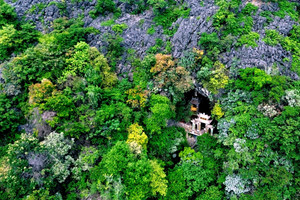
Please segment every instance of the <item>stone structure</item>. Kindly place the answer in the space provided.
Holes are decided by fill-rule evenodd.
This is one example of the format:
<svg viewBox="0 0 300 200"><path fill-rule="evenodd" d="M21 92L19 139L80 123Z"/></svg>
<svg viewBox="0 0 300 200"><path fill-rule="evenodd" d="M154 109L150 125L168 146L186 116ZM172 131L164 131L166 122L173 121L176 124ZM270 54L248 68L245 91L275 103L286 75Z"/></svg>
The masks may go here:
<svg viewBox="0 0 300 200"><path fill-rule="evenodd" d="M196 116L199 117L192 120L191 119L192 127L191 131L190 133L194 135L198 136L210 131L211 136L213 133L213 129L214 129L212 125L211 124L212 120L210 120L210 116L203 113L200 113Z"/></svg>
<svg viewBox="0 0 300 200"><path fill-rule="evenodd" d="M213 135L213 132L214 128L211 124L212 120L211 121L210 116L203 113L199 113L195 119L191 120L191 124L182 123L182 122L177 123L177 126L184 128L186 132L191 134L195 136L200 136L204 134L205 133L210 132L211 135Z"/></svg>

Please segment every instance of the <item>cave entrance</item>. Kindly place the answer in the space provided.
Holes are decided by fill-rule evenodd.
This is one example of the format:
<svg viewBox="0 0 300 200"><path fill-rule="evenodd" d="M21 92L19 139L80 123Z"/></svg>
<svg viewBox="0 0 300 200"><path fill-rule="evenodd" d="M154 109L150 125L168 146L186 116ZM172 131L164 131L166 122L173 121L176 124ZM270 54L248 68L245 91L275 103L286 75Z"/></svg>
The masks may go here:
<svg viewBox="0 0 300 200"><path fill-rule="evenodd" d="M186 138L190 147L194 148L197 143L197 136L201 136L205 133L209 133L213 136L214 126L210 123L212 123L211 114L211 106L209 98L201 94L196 90L192 90L189 92L185 93L184 101L179 102L178 107L178 111L177 113L180 120L177 124L177 126L184 128L186 133Z"/></svg>
<svg viewBox="0 0 300 200"><path fill-rule="evenodd" d="M192 112L196 114L199 113L204 113L208 115L211 115L211 107L210 103L209 98L204 96L200 94L196 91L195 90L191 90L191 91L185 94L185 98L187 102L190 102L190 108Z"/></svg>

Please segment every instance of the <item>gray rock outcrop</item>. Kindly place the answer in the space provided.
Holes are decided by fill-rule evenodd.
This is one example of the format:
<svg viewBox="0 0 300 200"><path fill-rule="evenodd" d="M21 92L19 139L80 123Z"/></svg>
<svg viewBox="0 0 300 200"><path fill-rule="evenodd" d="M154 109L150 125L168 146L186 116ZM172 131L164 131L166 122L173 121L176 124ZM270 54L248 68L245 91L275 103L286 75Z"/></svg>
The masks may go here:
<svg viewBox="0 0 300 200"><path fill-rule="evenodd" d="M156 44L156 39L161 39L165 42L170 41L172 45L172 53L173 57L178 58L182 56L183 52L194 47L200 48L198 44L201 34L205 32L210 33L216 31L212 25L212 18L219 8L214 4L214 0L185 0L183 1L190 10L190 15L186 18L180 18L171 26L178 31L171 37L164 35L162 27L158 26L153 34L148 34L147 30L155 25L153 21L154 15L151 10L135 15L131 14L132 9L128 7L128 4L115 0L116 5L122 10L122 15L114 22L117 24L125 23L129 27L120 35L123 39L122 46L126 49L134 49L134 55L141 58L146 55L147 50ZM258 46L254 48L245 46L237 48L233 46L229 51L221 54L220 59L228 68L232 66L233 59L237 60L236 66L241 68L250 67L258 67L265 70L270 73L277 69L279 74L287 75L295 79L299 78L296 74L290 71L291 66L291 53L286 51L279 45L273 47L265 44L261 39L264 38L266 29L274 29L286 37L296 23L291 17L287 16L283 18L278 17L274 17L273 21L268 24L266 18L260 15L262 11L269 11L274 12L280 9L277 3L265 3L262 1L255 1L243 0L240 10L250 1L259 7L257 13L253 17L253 31L260 34L260 40L257 42ZM25 16L26 20L30 20L37 24L37 29L43 32L48 32L52 21L58 18L64 16L71 18L83 17L85 27L92 26L101 32L97 35L89 35L87 40L90 45L96 47L105 54L107 43L105 39L105 35L113 32L110 26L104 26L100 24L113 18L113 14L101 15L94 19L90 17L89 12L94 10L97 0L72 2L71 0L65 0L64 8L58 8L62 6L61 1L57 0L18 0L14 2L11 0L5 0L10 4L15 7L18 16ZM122 58L117 67L117 73L120 74L130 72L132 68L127 61L127 51L125 50ZM43 3L44 5L41 10L38 9L34 10L33 6ZM283 62L284 58L290 61Z"/></svg>

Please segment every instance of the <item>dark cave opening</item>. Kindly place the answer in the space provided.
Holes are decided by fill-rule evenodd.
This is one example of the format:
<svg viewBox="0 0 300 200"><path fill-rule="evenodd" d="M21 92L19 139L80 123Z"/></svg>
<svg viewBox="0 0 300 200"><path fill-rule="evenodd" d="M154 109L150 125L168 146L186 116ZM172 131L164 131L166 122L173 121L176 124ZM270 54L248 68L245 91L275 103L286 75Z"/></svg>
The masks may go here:
<svg viewBox="0 0 300 200"><path fill-rule="evenodd" d="M200 94L194 90L191 90L185 94L185 100L190 107L197 107L197 111L194 112L197 113L204 113L208 115L211 115L211 107L209 98L204 96ZM197 103L198 105L198 106L196 105Z"/></svg>
<svg viewBox="0 0 300 200"><path fill-rule="evenodd" d="M191 121L189 120L196 118L198 113L202 113L206 114L210 116L212 107L211 103L208 97L206 97L200 94L194 90L192 90L184 94L184 96L183 100L177 103L176 106L177 110L176 111L177 117L176 115L176 120L179 121L184 122L186 123Z"/></svg>

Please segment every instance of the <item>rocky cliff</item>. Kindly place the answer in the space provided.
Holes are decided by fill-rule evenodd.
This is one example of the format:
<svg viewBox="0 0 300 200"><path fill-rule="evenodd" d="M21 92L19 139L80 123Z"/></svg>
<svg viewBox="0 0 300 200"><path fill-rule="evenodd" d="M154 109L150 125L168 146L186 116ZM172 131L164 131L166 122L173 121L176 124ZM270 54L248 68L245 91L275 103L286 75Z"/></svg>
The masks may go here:
<svg viewBox="0 0 300 200"><path fill-rule="evenodd" d="M143 57L149 48L155 45L157 38L162 39L164 42L171 41L173 57L178 58L182 56L184 51L196 47L201 48L198 43L202 33L206 32L209 33L216 32L212 24L212 18L219 8L213 0L185 0L180 4L185 4L186 8L190 9L189 17L184 18L180 17L173 23L172 27L178 29L172 36L164 35L162 26L155 26L154 15L151 9L139 14L132 14L132 9L128 4L120 1L115 1L117 7L122 11L120 16L115 21L116 24L126 23L129 27L120 35L124 39L121 45L128 49L134 49L137 57ZM256 47L247 47L244 45L237 48L233 46L225 52L221 52L219 58L228 68L233 65L243 68L248 67L256 67L263 69L269 73L277 73L287 75L294 79L299 79L298 75L290 70L292 58L291 52L287 51L279 44L275 46L269 46L261 39L265 37L265 29L274 29L286 37L297 22L287 15L282 18L274 16L272 22L268 22L268 18L261 15L264 12L275 12L280 9L277 3L273 3L256 0L251 1L247 0L242 0L241 9L249 2L258 7L258 10L253 17L253 26L251 30L261 35ZM74 18L83 17L84 26L88 27L91 26L99 30L99 34L95 35L90 35L88 39L89 44L96 47L105 53L105 46L107 45L104 38L105 33L113 33L111 26L102 26L102 22L107 21L113 18L113 14L100 15L94 19L89 15L90 11L94 10L97 3L97 0L85 1L72 1L68 0L64 1L40 0L7 0L5 1L13 6L19 16L32 21L36 24L37 29L43 32L51 30L51 22L57 18L61 17ZM117 68L119 74L131 70L131 65L126 63L127 54L126 50ZM147 31L154 26L155 32L149 35Z"/></svg>

